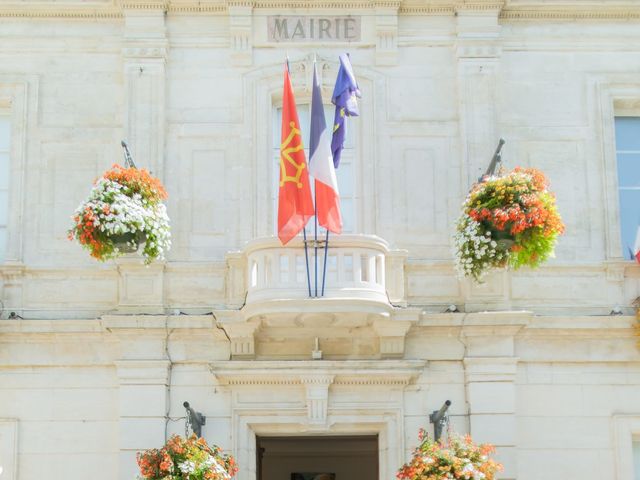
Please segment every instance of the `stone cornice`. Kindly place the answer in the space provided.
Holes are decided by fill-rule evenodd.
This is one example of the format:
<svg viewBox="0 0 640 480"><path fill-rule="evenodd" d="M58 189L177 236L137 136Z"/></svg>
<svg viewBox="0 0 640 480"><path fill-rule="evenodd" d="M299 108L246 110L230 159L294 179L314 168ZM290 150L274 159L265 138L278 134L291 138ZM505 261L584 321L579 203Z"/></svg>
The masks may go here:
<svg viewBox="0 0 640 480"><path fill-rule="evenodd" d="M311 360L309 361L233 361L217 362L210 364L210 371L221 385L241 386L258 385L297 385L320 384L373 386L377 385L400 386L406 386L422 373L426 365L426 361L406 360L391 360L379 361L351 360L339 361Z"/></svg>
<svg viewBox="0 0 640 480"><path fill-rule="evenodd" d="M166 11L168 8L171 0L118 0L119 7L123 10L162 10Z"/></svg>
<svg viewBox="0 0 640 480"><path fill-rule="evenodd" d="M640 20L640 6L615 7L613 6L594 6L590 7L562 8L536 7L504 8L499 15L502 20L557 20L562 21L593 20Z"/></svg>
<svg viewBox="0 0 640 480"><path fill-rule="evenodd" d="M508 0L420 0L416 1L406 0L203 0L111 0L84 2L70 0L56 2L43 0L26 4L16 0L4 1L0 6L0 17L27 18L38 18L117 19L122 18L126 11L150 11L159 10L171 13L204 14L226 14L232 8L240 6L256 9L295 9L374 10L381 7L396 9L400 15L453 15L459 12L498 12L502 21L533 20L584 21L607 20L640 20L640 5L635 1L626 0L597 5L589 4L579 0L568 0L560 4L550 4L541 0L535 0L525 3L515 4Z"/></svg>
<svg viewBox="0 0 640 480"><path fill-rule="evenodd" d="M0 18L49 18L72 19L98 19L102 20L119 19L123 17L122 10L111 6L107 7L72 6L38 5L0 5Z"/></svg>

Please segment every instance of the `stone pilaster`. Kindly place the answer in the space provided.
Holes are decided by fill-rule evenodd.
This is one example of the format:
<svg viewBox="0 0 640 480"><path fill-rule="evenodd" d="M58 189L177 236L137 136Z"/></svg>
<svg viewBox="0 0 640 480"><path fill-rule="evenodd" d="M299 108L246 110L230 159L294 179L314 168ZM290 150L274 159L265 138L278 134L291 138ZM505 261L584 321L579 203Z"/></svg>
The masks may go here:
<svg viewBox="0 0 640 480"><path fill-rule="evenodd" d="M515 479L517 475L516 460L516 447L517 443L516 424L516 389L515 380L518 359L511 357L479 357L464 359L465 379L469 409L469 416L470 432L475 441L482 443L491 443L496 446L499 459L506 468L500 478L507 479Z"/></svg>
<svg viewBox="0 0 640 480"><path fill-rule="evenodd" d="M503 1L497 0L479 0L472 3L459 3L456 8L457 35L456 42L456 51L458 66L458 86L461 141L463 159L462 166L462 177L463 191L467 189L482 176L488 167L501 135L498 127L496 86L501 54L499 16ZM509 309L509 280L507 272L496 272L487 276L481 284L468 280L463 282L466 311Z"/></svg>
<svg viewBox="0 0 640 480"><path fill-rule="evenodd" d="M375 17L376 52L375 57L377 65L396 65L398 47L398 12L401 1L395 0L377 0L374 3Z"/></svg>
<svg viewBox="0 0 640 480"><path fill-rule="evenodd" d="M472 4L460 3L456 10L457 31L456 50L458 62L458 85L459 93L461 142L466 175L462 182L469 187L487 168L500 135L497 128L496 97L496 79L502 49L499 44L500 28L498 21L502 2L481 0Z"/></svg>
<svg viewBox="0 0 640 480"><path fill-rule="evenodd" d="M128 141L134 159L138 167L148 169L162 179L163 173L165 122L165 73L168 44L165 24L166 2L156 1L129 0L121 4L125 20L123 56L123 68L125 83L125 112L124 135Z"/></svg>
<svg viewBox="0 0 640 480"><path fill-rule="evenodd" d="M165 316L135 315L110 315L102 317L101 321L103 329L113 336L114 343L117 347L115 364L119 387L119 416L118 420L119 442L119 480L128 480L135 477L137 470L135 455L137 451L161 446L165 439L165 419L168 407L168 399L167 390L170 383L170 374L171 364L168 357L169 325L169 318Z"/></svg>
<svg viewBox="0 0 640 480"><path fill-rule="evenodd" d="M3 287L1 291L0 299L4 307L0 311L1 318L7 318L13 311L18 315L22 315L23 299L23 283L25 268L24 264L17 262L6 262L0 266L0 277Z"/></svg>
<svg viewBox="0 0 640 480"><path fill-rule="evenodd" d="M516 378L518 359L515 355L515 337L529 322L531 314L527 312L487 312L469 315L465 318L461 334L465 347L464 365L466 394L469 411L470 433L477 442L494 444L497 448L499 461L506 467L501 477L508 480L517 478L516 448L517 444L516 419Z"/></svg>
<svg viewBox="0 0 640 480"><path fill-rule="evenodd" d="M405 281L406 283L405 267L408 256L408 250L390 250L385 256L385 282L388 296L391 304L399 306L406 307L407 303Z"/></svg>
<svg viewBox="0 0 640 480"><path fill-rule="evenodd" d="M165 442L165 417L167 413L167 387L169 380L170 362L166 360L121 360L116 363L117 373L119 384L119 480L128 480L135 477L137 473L137 465L135 460L136 452L146 449L159 447Z"/></svg>
<svg viewBox="0 0 640 480"><path fill-rule="evenodd" d="M246 283L246 271L247 265L246 256L241 252L230 252L225 255L226 270L225 285L225 292L226 304L230 307L240 307L244 304L247 292Z"/></svg>
<svg viewBox="0 0 640 480"><path fill-rule="evenodd" d="M229 37L232 63L236 65L249 66L252 64L252 40L253 20L252 16L253 2L248 0L230 0L227 5L229 18Z"/></svg>

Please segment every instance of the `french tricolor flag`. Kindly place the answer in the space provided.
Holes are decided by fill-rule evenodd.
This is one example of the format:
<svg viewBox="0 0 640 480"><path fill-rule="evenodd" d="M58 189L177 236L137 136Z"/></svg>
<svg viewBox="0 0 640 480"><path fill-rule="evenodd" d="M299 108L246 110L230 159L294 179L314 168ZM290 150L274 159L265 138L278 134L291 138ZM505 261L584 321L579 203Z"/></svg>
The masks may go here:
<svg viewBox="0 0 640 480"><path fill-rule="evenodd" d="M318 81L316 68L314 63L313 89L312 94L310 140L310 152L309 173L315 178L316 216L320 225L333 233L339 234L342 230L342 221L339 204L338 186L331 148L331 142L332 132L328 129L326 124L320 86Z"/></svg>

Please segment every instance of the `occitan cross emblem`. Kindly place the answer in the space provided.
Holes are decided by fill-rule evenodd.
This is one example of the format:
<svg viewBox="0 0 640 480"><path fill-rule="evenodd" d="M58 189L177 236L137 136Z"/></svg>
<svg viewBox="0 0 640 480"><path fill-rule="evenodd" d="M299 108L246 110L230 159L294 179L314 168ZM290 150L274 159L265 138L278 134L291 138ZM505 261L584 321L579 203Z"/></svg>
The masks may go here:
<svg viewBox="0 0 640 480"><path fill-rule="evenodd" d="M300 181L301 174L306 165L304 161L298 163L292 158L291 154L304 150L301 140L298 145L291 145L293 139L301 133L295 126L295 122L290 122L291 129L287 137L280 147L281 152L280 159L280 166L281 170L280 183L281 188L286 182L294 182L298 188L302 188L302 184ZM287 175L285 160L296 169L295 176Z"/></svg>

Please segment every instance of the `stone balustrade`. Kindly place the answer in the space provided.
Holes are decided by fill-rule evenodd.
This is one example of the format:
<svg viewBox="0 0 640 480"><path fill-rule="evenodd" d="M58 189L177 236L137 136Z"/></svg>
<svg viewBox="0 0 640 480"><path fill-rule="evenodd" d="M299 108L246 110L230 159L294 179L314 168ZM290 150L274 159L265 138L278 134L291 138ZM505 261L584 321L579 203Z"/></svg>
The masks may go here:
<svg viewBox="0 0 640 480"><path fill-rule="evenodd" d="M343 235L330 238L327 253L323 295L323 273L325 261L325 250L321 241L317 248L310 241L306 254L302 238L296 238L283 247L277 238L273 237L257 239L248 243L244 250L235 257L236 261L229 263L230 269L244 269L243 275L230 271L230 278L236 278L238 282L244 282L244 290L237 285L236 292L245 291L244 310L253 312L278 305L278 309L287 307L287 303L305 300L313 300L324 309L354 301L361 305L390 308L390 302L402 302L404 295L404 251L392 251L383 239L369 235ZM307 259L309 266L309 277L306 268Z"/></svg>

